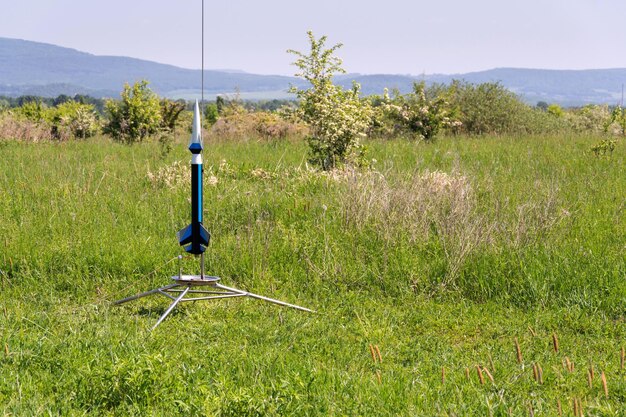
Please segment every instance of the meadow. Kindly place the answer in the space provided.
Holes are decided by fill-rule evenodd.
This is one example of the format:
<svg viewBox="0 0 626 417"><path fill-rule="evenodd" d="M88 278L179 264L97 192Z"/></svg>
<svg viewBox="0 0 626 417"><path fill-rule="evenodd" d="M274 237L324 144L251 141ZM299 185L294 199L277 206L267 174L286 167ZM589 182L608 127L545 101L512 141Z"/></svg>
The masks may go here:
<svg viewBox="0 0 626 417"><path fill-rule="evenodd" d="M275 415L416 416L626 416L626 321L626 142L619 139L612 154L596 156L590 150L600 139L599 135L443 137L430 144L400 139L367 141L372 167L324 173L307 167L307 145L297 141L216 141L205 145L205 223L212 234L206 269L226 284L315 309L313 315L244 298L182 305L154 332L149 331L169 302L156 296L113 308L114 300L165 284L178 272L176 232L189 222L188 153L182 136L167 153L156 141L127 146L102 137L56 143L0 142L0 412L4 415L178 415L261 416ZM197 274L197 259L184 258L183 270Z"/></svg>

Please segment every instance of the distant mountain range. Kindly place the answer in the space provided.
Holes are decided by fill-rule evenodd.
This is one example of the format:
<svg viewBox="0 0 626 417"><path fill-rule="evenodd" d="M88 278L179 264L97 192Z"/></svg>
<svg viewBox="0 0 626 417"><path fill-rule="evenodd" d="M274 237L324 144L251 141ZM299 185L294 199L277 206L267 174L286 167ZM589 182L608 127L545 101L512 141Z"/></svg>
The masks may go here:
<svg viewBox="0 0 626 417"><path fill-rule="evenodd" d="M149 80L153 89L162 96L177 98L190 98L199 97L201 72L134 58L111 56L98 56L68 48L47 44L16 39L0 38L0 95L11 96L32 95L55 97L61 94L71 95L86 94L97 97L118 97L124 83L145 79ZM572 70L551 70L508 68L498 68L485 71L449 75L439 74L421 76L380 74L371 75L357 74L340 75L336 79L337 83L349 87L353 80L360 83L364 94L382 94L384 88L398 89L402 92L410 91L414 82L423 80L429 83L448 83L455 78L473 83L490 82L499 82L532 105L540 101L570 106L597 103L615 104L620 102L623 85L626 81L626 69ZM205 93L208 98L221 94L233 94L238 90L242 98L259 99L286 98L293 97L286 92L290 85L302 86L304 82L294 77L252 74L236 70L205 70Z"/></svg>

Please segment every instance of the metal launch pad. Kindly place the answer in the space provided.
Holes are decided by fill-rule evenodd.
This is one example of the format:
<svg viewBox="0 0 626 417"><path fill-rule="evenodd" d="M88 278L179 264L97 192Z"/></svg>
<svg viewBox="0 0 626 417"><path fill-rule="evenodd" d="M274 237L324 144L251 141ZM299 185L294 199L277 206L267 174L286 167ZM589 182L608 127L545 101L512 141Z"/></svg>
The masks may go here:
<svg viewBox="0 0 626 417"><path fill-rule="evenodd" d="M183 275L180 266L180 261L183 256L178 256L179 262L179 275L171 277L174 283L116 301L113 305L119 305L148 296L155 294L160 294L172 300L170 305L151 329L153 330L164 321L166 317L170 314L179 303L218 299L241 297L249 297L275 304L296 309L302 311L314 313L313 310L235 288L229 287L219 284L220 278L215 276L208 276L204 274L204 254L200 254L201 275Z"/></svg>

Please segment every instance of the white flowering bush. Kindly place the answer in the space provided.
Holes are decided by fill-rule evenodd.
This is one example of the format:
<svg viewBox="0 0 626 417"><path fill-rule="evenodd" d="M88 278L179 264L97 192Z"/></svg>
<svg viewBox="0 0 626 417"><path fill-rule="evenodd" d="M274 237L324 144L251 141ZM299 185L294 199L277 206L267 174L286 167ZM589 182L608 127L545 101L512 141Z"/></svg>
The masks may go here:
<svg viewBox="0 0 626 417"><path fill-rule="evenodd" d="M292 50L287 51L299 57L294 63L301 71L295 75L303 78L311 84L310 89L299 89L293 86L291 90L300 99L299 116L309 127L309 134L307 138L310 148L310 162L326 170L330 170L347 161L359 162L363 155L363 150L359 139L364 136L369 124L371 109L369 103L360 99L360 86L355 82L352 89L348 90L333 84L332 78L335 73L346 73L341 66L341 60L333 54L342 44L338 44L328 49L324 49L326 36L316 39L310 30L308 34L311 47L309 54L305 54Z"/></svg>
<svg viewBox="0 0 626 417"><path fill-rule="evenodd" d="M74 138L88 138L94 136L98 130L98 124L94 106L90 104L84 104L73 101L68 101L58 106L52 119L53 125L53 135L58 136L64 130L68 131Z"/></svg>
<svg viewBox="0 0 626 417"><path fill-rule="evenodd" d="M392 100L386 90L383 100L383 108L388 117L393 121L396 130L401 132L404 131L408 132L417 138L428 141L434 139L441 129L446 128L457 128L462 124L454 116L447 100L442 94L432 98L428 97L424 82L414 83L414 91L410 93L403 95L396 93Z"/></svg>
<svg viewBox="0 0 626 417"><path fill-rule="evenodd" d="M611 113L607 105L596 105L590 104L578 109L572 109L565 113L566 120L574 131L579 132L601 133L605 131L607 126L611 124Z"/></svg>

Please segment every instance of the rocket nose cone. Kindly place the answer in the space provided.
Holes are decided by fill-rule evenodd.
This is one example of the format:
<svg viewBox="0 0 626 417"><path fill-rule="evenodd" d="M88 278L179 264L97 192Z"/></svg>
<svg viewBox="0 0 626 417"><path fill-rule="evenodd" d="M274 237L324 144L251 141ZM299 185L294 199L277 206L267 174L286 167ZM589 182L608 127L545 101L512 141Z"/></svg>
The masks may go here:
<svg viewBox="0 0 626 417"><path fill-rule="evenodd" d="M199 146L202 150L202 140L201 123L201 119L198 101L196 99L194 107L194 112L192 128L192 134L190 140L190 150L193 144L198 144L194 146L196 148Z"/></svg>
<svg viewBox="0 0 626 417"><path fill-rule="evenodd" d="M199 106L198 100L196 98L194 106L194 120L200 117Z"/></svg>

